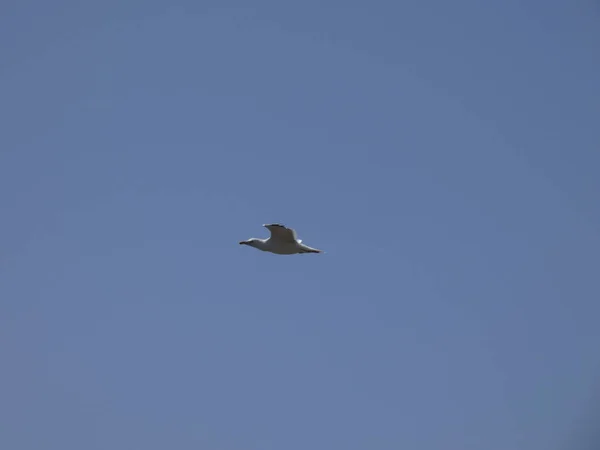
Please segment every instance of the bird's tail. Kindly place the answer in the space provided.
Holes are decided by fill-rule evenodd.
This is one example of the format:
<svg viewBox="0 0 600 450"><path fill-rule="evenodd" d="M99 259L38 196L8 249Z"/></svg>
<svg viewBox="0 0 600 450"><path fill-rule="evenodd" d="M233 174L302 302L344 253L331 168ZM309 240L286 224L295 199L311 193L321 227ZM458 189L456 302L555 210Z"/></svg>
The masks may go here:
<svg viewBox="0 0 600 450"><path fill-rule="evenodd" d="M304 246L300 249L299 253L325 253L321 250L317 249L305 246Z"/></svg>

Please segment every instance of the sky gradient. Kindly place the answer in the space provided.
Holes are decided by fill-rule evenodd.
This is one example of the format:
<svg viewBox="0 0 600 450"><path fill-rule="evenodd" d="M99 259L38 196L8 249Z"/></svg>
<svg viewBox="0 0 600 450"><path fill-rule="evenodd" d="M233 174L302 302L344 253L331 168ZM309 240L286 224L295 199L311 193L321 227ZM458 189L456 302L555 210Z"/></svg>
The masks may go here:
<svg viewBox="0 0 600 450"><path fill-rule="evenodd" d="M0 448L14 450L332 450L472 450L539 450L592 448L600 411L594 411L594 398L600 397L600 203L600 8L593 1L393 1L217 2L134 0L95 2L13 0L2 6L0 17L0 211ZM295 228L306 244L325 250L323 255L276 256L237 244L240 240L269 234L260 226L271 221Z"/></svg>

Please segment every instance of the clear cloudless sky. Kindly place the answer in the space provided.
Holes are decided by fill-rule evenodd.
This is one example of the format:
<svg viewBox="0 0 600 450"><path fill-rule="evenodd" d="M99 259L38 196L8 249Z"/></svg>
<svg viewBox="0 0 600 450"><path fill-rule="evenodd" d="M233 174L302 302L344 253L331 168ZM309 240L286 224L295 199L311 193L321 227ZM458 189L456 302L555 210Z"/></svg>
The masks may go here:
<svg viewBox="0 0 600 450"><path fill-rule="evenodd" d="M594 407L600 394L600 6L591 0L511 0L305 1L7 0L0 6L0 448L8 450L332 450L386 449L529 450L591 448L600 412ZM279 222L295 228L306 244L326 250L322 255L277 256L238 245L239 240L269 235L262 223Z"/></svg>

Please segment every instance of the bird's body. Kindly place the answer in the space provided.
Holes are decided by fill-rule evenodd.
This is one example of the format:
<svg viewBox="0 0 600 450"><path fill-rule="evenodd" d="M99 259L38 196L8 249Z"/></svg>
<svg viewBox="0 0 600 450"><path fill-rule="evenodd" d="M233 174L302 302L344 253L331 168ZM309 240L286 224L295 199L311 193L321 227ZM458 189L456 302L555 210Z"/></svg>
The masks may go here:
<svg viewBox="0 0 600 450"><path fill-rule="evenodd" d="M265 224L264 226L272 233L269 239L263 239L253 238L245 241L241 241L240 244L250 246L266 252L282 255L286 255L308 253L324 253L320 250L304 245L301 240L297 239L295 230L286 227L280 224Z"/></svg>

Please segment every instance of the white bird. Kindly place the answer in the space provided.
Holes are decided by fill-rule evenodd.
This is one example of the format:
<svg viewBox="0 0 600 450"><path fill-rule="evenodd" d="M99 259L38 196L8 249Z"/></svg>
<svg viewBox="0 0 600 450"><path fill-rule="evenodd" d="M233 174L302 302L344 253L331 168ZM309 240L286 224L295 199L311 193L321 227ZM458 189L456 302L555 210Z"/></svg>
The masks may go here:
<svg viewBox="0 0 600 450"><path fill-rule="evenodd" d="M247 245L260 250L282 255L286 255L306 253L323 253L323 251L318 249L309 247L303 244L297 237L295 230L286 227L280 224L264 224L263 226L267 228L271 234L270 238L264 239L252 238L248 240L239 242L240 245Z"/></svg>

